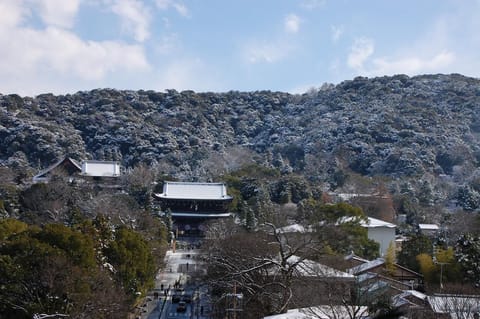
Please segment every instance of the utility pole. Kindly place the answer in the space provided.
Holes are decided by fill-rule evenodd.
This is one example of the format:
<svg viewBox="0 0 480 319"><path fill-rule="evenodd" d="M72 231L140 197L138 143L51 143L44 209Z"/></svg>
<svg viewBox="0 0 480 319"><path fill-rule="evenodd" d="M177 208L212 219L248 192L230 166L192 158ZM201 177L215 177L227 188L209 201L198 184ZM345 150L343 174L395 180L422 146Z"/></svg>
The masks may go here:
<svg viewBox="0 0 480 319"><path fill-rule="evenodd" d="M450 263L442 262L437 262L437 264L439 264L441 269L440 276L440 289L443 290L443 267L444 265L448 265Z"/></svg>
<svg viewBox="0 0 480 319"><path fill-rule="evenodd" d="M434 264L439 265L440 265L440 289L443 290L443 268L444 266L450 264L446 262L439 262L437 259L436 255L438 251L434 244L433 249L434 255L432 259L433 259Z"/></svg>

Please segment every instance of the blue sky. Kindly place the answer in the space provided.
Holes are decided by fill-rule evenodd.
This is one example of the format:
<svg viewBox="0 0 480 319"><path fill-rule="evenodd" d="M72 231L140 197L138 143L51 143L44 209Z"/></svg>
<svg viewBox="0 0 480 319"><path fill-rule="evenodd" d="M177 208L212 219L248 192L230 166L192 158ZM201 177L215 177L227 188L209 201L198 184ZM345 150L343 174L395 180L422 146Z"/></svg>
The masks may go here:
<svg viewBox="0 0 480 319"><path fill-rule="evenodd" d="M460 73L469 76L480 77L480 0L196 0L0 0L0 94L14 93L31 96L49 92L61 94L98 88L139 89L162 91L167 89L221 92L232 90L244 91L267 90L300 93L324 83L338 83L360 75L370 77L399 74Z"/></svg>

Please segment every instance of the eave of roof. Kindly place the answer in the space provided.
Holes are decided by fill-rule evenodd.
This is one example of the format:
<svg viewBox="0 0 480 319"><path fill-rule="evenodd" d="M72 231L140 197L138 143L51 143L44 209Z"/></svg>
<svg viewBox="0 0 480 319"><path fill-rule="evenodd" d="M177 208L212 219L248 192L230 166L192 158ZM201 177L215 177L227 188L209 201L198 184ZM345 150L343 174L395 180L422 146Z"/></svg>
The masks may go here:
<svg viewBox="0 0 480 319"><path fill-rule="evenodd" d="M168 182L168 181L164 183L163 189L163 193L159 194L154 194L154 196L161 199L194 200L221 200L219 201L232 200L234 197L227 195L226 185L223 183L205 183L183 182Z"/></svg>
<svg viewBox="0 0 480 319"><path fill-rule="evenodd" d="M33 180L39 180L39 181L43 178L45 178L44 174L45 175L52 170L58 166L66 160L72 163L79 171L80 173L82 170L82 168L80 164L75 160L69 157L64 157L45 169L41 171L33 177Z"/></svg>
<svg viewBox="0 0 480 319"><path fill-rule="evenodd" d="M231 213L189 213L177 212L173 212L171 213L172 217L184 217L203 218L213 218L226 217L230 217L231 215Z"/></svg>

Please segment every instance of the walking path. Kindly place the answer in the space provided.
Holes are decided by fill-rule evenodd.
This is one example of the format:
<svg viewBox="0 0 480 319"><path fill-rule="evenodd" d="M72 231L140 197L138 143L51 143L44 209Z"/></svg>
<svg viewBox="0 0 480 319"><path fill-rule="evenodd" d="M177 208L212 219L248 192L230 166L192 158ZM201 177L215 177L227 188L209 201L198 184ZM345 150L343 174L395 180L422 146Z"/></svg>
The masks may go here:
<svg viewBox="0 0 480 319"><path fill-rule="evenodd" d="M208 303L208 292L206 287L201 287L199 282L192 278L201 270L201 265L199 261L196 257L200 251L197 250L177 249L176 251L168 250L165 256L165 267L159 271L155 279L155 287L147 296L144 303L141 308L141 315L136 318L143 319L187 318L189 319L195 318L200 319L208 318L208 310L210 307ZM184 294L190 294L193 300L187 304L186 312L177 310L178 302L172 302L172 297L177 287L185 289Z"/></svg>

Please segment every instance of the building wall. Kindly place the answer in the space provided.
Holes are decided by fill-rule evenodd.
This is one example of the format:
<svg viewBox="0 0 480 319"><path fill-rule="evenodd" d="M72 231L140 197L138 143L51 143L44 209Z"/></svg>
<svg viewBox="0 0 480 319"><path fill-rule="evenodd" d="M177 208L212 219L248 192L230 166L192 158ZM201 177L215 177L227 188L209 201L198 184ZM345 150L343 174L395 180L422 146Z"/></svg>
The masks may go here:
<svg viewBox="0 0 480 319"><path fill-rule="evenodd" d="M395 242L395 228L381 227L374 227L372 228L368 228L368 238L375 241L380 244L380 256L385 256L391 241Z"/></svg>

